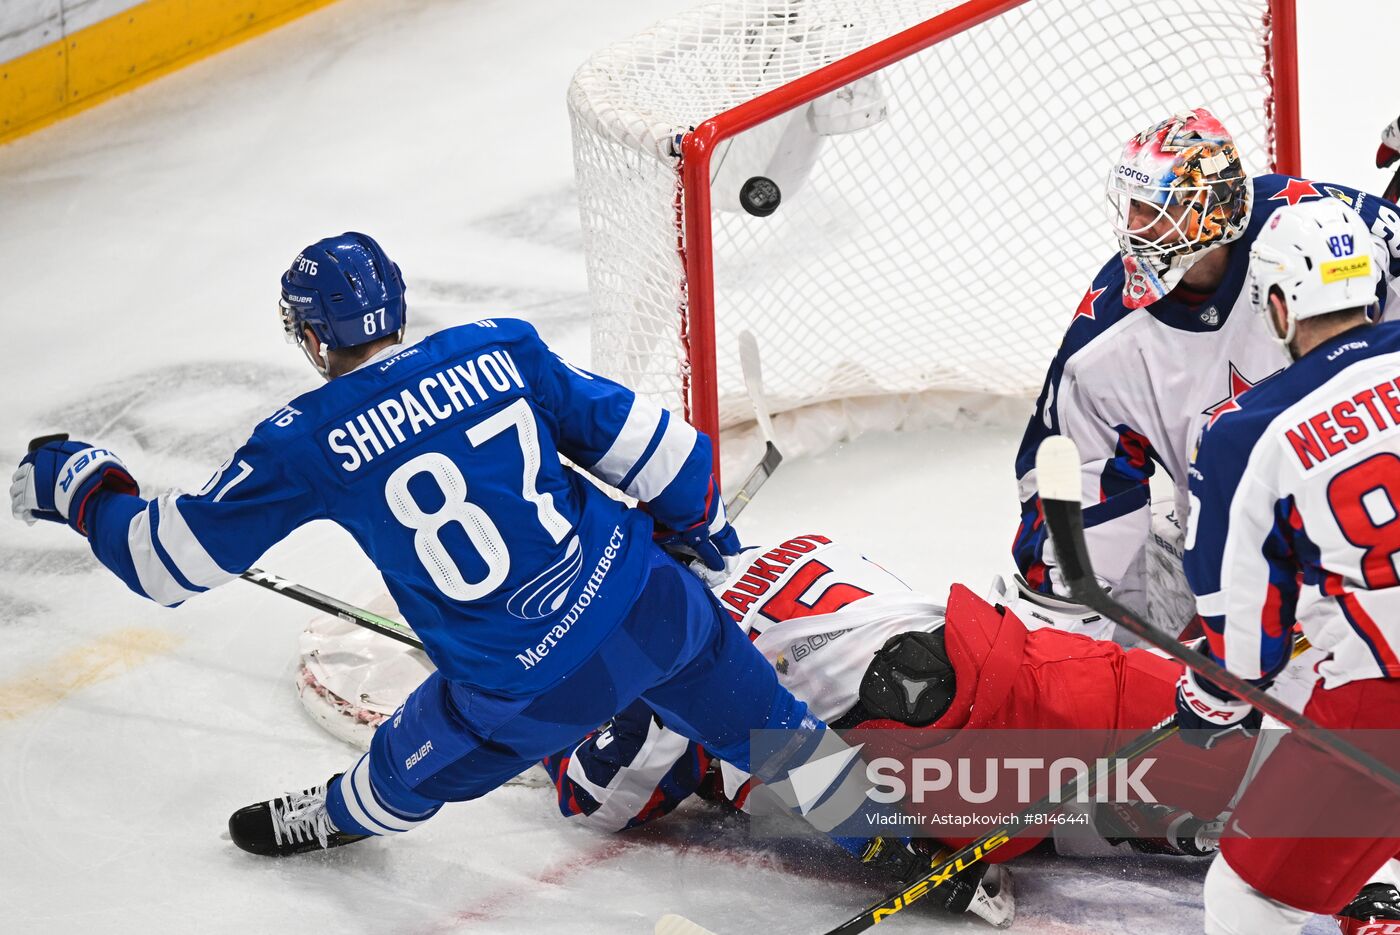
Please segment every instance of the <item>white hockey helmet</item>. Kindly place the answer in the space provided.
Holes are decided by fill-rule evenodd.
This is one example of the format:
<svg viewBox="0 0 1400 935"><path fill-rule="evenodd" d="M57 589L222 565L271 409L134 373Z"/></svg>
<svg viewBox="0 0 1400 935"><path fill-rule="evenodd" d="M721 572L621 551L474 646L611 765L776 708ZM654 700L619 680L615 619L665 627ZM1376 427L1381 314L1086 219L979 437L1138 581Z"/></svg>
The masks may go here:
<svg viewBox="0 0 1400 935"><path fill-rule="evenodd" d="M1249 298L1257 313L1263 315L1268 329L1289 353L1299 320L1351 309L1369 308L1377 302L1377 288L1387 258L1361 217L1353 209L1331 197L1278 208L1250 248ZM1286 332L1279 336L1271 316L1269 296L1277 288L1286 304Z"/></svg>

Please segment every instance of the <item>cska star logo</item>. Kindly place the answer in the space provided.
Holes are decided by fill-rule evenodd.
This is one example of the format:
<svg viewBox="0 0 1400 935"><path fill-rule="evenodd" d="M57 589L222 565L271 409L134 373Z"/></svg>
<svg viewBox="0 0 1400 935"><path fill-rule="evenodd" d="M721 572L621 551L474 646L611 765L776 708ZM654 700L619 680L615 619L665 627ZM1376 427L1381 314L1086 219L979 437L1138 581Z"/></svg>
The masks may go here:
<svg viewBox="0 0 1400 935"><path fill-rule="evenodd" d="M1295 179L1290 179L1285 186L1269 198L1269 200L1285 200L1289 206L1295 205L1305 198L1312 197L1323 197L1323 193L1318 191L1311 181Z"/></svg>
<svg viewBox="0 0 1400 935"><path fill-rule="evenodd" d="M1282 368L1271 373L1260 381L1250 382L1230 361L1229 366L1229 395L1225 398L1203 410L1203 414L1209 417L1206 427L1212 427L1221 416L1240 409L1239 397L1249 389L1281 372Z"/></svg>
<svg viewBox="0 0 1400 935"><path fill-rule="evenodd" d="M1080 318L1095 319L1094 304L1105 291L1107 287L1096 289L1091 288L1084 296L1076 309L1072 318L1071 325Z"/></svg>

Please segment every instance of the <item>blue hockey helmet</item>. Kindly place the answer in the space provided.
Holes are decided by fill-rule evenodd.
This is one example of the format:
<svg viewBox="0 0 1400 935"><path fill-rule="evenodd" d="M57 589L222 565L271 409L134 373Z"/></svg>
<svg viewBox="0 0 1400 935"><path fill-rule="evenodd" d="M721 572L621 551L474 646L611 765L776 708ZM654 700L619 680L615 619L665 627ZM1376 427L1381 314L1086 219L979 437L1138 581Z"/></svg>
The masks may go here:
<svg viewBox="0 0 1400 935"><path fill-rule="evenodd" d="M309 327L322 345L322 352L362 344L402 331L406 318L405 287L398 265L392 262L374 239L361 233L349 232L322 240L302 250L282 277L280 310L288 341L304 345L304 327ZM311 363L325 376L325 361L312 358Z"/></svg>

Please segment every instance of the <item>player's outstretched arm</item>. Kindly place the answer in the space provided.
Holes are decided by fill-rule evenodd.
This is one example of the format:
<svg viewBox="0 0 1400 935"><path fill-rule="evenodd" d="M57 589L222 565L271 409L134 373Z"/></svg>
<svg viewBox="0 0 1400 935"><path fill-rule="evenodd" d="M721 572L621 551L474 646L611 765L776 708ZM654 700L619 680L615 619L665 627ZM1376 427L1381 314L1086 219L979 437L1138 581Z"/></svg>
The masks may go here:
<svg viewBox="0 0 1400 935"><path fill-rule="evenodd" d="M120 459L107 449L67 439L66 435L37 439L15 473L11 489L13 515L30 523L40 519L63 522L88 539L95 556L138 594L167 606L176 606L188 598L234 578L288 532L317 515L320 503L284 472L256 435L197 493L169 490L150 500L140 496L137 483Z"/></svg>

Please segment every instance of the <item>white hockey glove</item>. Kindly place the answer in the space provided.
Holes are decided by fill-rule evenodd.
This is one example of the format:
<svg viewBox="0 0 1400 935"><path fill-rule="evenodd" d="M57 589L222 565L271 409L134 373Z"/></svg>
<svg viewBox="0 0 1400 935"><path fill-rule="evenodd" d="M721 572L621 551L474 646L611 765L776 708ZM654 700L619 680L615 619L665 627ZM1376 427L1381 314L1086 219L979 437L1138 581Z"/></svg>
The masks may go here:
<svg viewBox="0 0 1400 935"><path fill-rule="evenodd" d="M1400 158L1400 117L1385 126L1382 135L1382 139L1376 155L1376 168L1387 168Z"/></svg>
<svg viewBox="0 0 1400 935"><path fill-rule="evenodd" d="M71 441L65 433L36 439L14 473L10 490L13 516L31 525L40 520L65 523L84 536L88 535L88 506L95 496L106 490L136 495L140 489L121 460L109 450L78 441Z"/></svg>
<svg viewBox="0 0 1400 935"><path fill-rule="evenodd" d="M1000 576L995 577L987 600L1007 608L1031 630L1047 627L1088 636L1095 639L1112 640L1116 626L1113 622L1090 608L1052 596L1035 592L1021 576L1015 575L1010 584Z"/></svg>
<svg viewBox="0 0 1400 935"><path fill-rule="evenodd" d="M1376 156L1376 164L1378 168L1388 168L1400 158L1400 117L1385 127ZM1400 196L1400 167L1398 169L1383 193L1384 198L1391 201L1396 201Z"/></svg>

